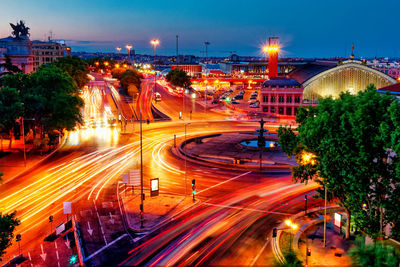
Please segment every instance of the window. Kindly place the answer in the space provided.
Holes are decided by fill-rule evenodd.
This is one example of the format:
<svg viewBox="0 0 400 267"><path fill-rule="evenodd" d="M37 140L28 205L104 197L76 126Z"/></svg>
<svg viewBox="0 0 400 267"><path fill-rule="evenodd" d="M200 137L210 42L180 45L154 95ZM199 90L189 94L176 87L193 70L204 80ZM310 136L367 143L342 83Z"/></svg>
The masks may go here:
<svg viewBox="0 0 400 267"><path fill-rule="evenodd" d="M292 108L291 107L287 107L286 110L286 115L292 115Z"/></svg>
<svg viewBox="0 0 400 267"><path fill-rule="evenodd" d="M297 115L298 111L298 108L296 106L294 109L294 115Z"/></svg>
<svg viewBox="0 0 400 267"><path fill-rule="evenodd" d="M278 100L280 104L281 103L284 103L284 96L279 96Z"/></svg>
<svg viewBox="0 0 400 267"><path fill-rule="evenodd" d="M300 103L300 96L295 96L294 99L295 104L296 103Z"/></svg>
<svg viewBox="0 0 400 267"><path fill-rule="evenodd" d="M268 112L268 107L263 107L263 112Z"/></svg>
<svg viewBox="0 0 400 267"><path fill-rule="evenodd" d="M292 103L292 96L287 96L286 102L288 103Z"/></svg>
<svg viewBox="0 0 400 267"><path fill-rule="evenodd" d="M265 96L264 94L263 98L263 102L266 103L268 102L268 96Z"/></svg>
<svg viewBox="0 0 400 267"><path fill-rule="evenodd" d="M270 110L271 113L275 113L275 107L271 107Z"/></svg>
<svg viewBox="0 0 400 267"><path fill-rule="evenodd" d="M279 107L278 109L278 113L281 115L285 114L284 113L284 108L283 107Z"/></svg>
<svg viewBox="0 0 400 267"><path fill-rule="evenodd" d="M271 99L270 103L271 102L272 103L275 103L275 96L271 96L270 100Z"/></svg>

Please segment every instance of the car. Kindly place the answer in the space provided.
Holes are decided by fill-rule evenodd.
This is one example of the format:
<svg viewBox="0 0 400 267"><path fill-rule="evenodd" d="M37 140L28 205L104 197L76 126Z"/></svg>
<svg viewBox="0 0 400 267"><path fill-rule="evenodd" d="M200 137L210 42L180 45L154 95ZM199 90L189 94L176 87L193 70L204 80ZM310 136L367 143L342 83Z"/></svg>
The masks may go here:
<svg viewBox="0 0 400 267"><path fill-rule="evenodd" d="M234 97L231 102L233 104L239 104L239 103Z"/></svg>
<svg viewBox="0 0 400 267"><path fill-rule="evenodd" d="M253 96L253 95L249 98L252 100L258 99L257 98L257 96Z"/></svg>
<svg viewBox="0 0 400 267"><path fill-rule="evenodd" d="M212 104L217 104L221 101L219 99L213 99Z"/></svg>
<svg viewBox="0 0 400 267"><path fill-rule="evenodd" d="M234 99L238 100L239 99L243 99L243 95L242 95L239 94L235 96Z"/></svg>
<svg viewBox="0 0 400 267"><path fill-rule="evenodd" d="M221 100L225 100L226 98L226 96L224 95L220 97Z"/></svg>

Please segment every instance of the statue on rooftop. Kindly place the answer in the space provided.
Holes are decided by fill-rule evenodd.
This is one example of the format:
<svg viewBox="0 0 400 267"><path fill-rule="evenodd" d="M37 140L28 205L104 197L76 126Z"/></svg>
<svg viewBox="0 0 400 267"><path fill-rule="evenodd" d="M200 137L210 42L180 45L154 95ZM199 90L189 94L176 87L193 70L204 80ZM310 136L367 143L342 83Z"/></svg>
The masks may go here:
<svg viewBox="0 0 400 267"><path fill-rule="evenodd" d="M10 25L12 28L13 29L12 34L13 35L15 39L27 39L30 34L29 32L30 28L25 26L25 25L24 21L20 20L20 22L15 25L12 23L10 23Z"/></svg>

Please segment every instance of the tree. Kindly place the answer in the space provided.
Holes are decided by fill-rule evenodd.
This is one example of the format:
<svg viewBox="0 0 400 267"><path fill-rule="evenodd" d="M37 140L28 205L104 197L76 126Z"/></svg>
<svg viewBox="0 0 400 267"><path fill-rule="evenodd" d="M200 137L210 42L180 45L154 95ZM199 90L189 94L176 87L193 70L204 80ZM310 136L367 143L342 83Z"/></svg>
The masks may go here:
<svg viewBox="0 0 400 267"><path fill-rule="evenodd" d="M363 267L375 266L390 267L398 267L400 263L400 256L396 249L391 246L385 244L381 242L377 242L373 244L367 245L363 242L364 243L359 243L357 247L351 249L349 253L354 266Z"/></svg>
<svg viewBox="0 0 400 267"><path fill-rule="evenodd" d="M133 85L137 87L135 88L140 88L141 80L143 78L142 75L135 71L130 70L126 70L121 76L120 81L121 86L128 94L128 90L129 86Z"/></svg>
<svg viewBox="0 0 400 267"><path fill-rule="evenodd" d="M89 72L88 64L83 60L78 57L74 56L75 57L71 57L67 56L69 57L61 57L59 58L55 61L51 63L51 65L59 68L68 73L74 80L79 88L81 88L86 85L89 80L88 76L87 76Z"/></svg>
<svg viewBox="0 0 400 267"><path fill-rule="evenodd" d="M14 235L13 233L15 229L15 227L19 225L20 221L19 220L15 218L16 213L15 211L12 213L4 215L0 215L0 259L5 254L5 250L10 246Z"/></svg>
<svg viewBox="0 0 400 267"><path fill-rule="evenodd" d="M21 101L18 92L15 88L4 87L0 87L0 128L4 131L10 133L10 139L9 148L11 148L12 140L12 131L15 125L16 120L23 115L23 109Z"/></svg>
<svg viewBox="0 0 400 267"><path fill-rule="evenodd" d="M293 179L298 182L306 182L312 179L325 186L337 201L340 206L344 208L348 216L346 231L346 238L349 238L351 214L354 214L356 226L372 237L382 235L383 228L392 212L388 210L384 214L383 210L391 200L391 196L394 188L400 184L393 169L398 165L397 159L392 164L388 164L389 149L395 145L392 141L392 136L395 126L391 118L395 115L390 110L400 107L398 101L391 96L378 94L374 86L368 86L366 90L355 95L344 93L336 100L330 98L320 99L318 107L300 107L296 120L299 124L297 137L288 127L281 127L278 132L282 148L289 156L294 155L299 163L297 167L293 168L292 175Z"/></svg>
<svg viewBox="0 0 400 267"><path fill-rule="evenodd" d="M6 75L18 73L22 73L22 72L17 66L13 65L11 59L8 54L6 54L4 55L5 59L5 63L0 64L0 68L3 68L7 70L1 73L0 72L0 77Z"/></svg>
<svg viewBox="0 0 400 267"><path fill-rule="evenodd" d="M25 112L29 118L33 118L43 129L42 134L45 132L51 132L54 130L62 131L63 129L72 130L76 123L82 123L82 117L79 109L83 106L83 100L77 95L79 90L72 78L60 69L52 66L43 66L36 72L31 75L31 89L24 93L23 98L25 102Z"/></svg>
<svg viewBox="0 0 400 267"><path fill-rule="evenodd" d="M112 68L111 74L113 78L120 80L123 74L126 70L127 69L121 68L114 68L113 70Z"/></svg>
<svg viewBox="0 0 400 267"><path fill-rule="evenodd" d="M186 72L184 70L180 69L174 69L170 71L169 71L167 75L166 76L167 81L171 83L172 85L182 87L187 88L191 86L190 76L188 76Z"/></svg>

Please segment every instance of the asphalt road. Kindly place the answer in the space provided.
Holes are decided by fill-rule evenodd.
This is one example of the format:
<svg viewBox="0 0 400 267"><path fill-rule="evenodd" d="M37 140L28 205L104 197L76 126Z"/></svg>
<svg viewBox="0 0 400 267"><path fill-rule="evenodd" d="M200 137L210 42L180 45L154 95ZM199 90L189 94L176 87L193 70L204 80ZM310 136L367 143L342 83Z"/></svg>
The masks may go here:
<svg viewBox="0 0 400 267"><path fill-rule="evenodd" d="M301 206L301 195L313 189L313 185L293 185L290 179L290 169L279 173L263 173L214 168L196 164L191 162L187 162L187 181L185 181L184 161L170 153L175 134L179 142L184 139L184 124L190 122L187 128L187 138L216 132L247 131L257 128L258 122L227 120L223 114L208 111L196 102L185 101L185 115L182 121L176 116L182 109L182 96L170 95L167 89L161 87L156 89L162 94L162 101L156 104L174 119L169 122L153 122L143 125L144 190L149 190L150 179L156 177L160 179L160 191L178 194L185 194L186 188L190 192L190 180L196 178L196 191L204 204L168 225L163 229L144 238L141 245L128 242L130 253L123 252L125 263L134 264L144 263L157 265L172 264L213 264L234 263L245 258L254 260L260 247L264 246L267 234L278 221L296 211L296 205ZM140 151L138 125L134 127L135 131L131 134L121 135L118 128L106 126L104 108L105 91L94 88L82 94L86 104L84 112L85 119L96 121L95 125L68 133L65 145L60 150L29 172L1 186L0 205L6 213L16 210L17 216L22 222L15 232L22 234L21 248L24 255L30 254L36 256L30 262L34 264L50 266L57 265L66 266L68 257L76 252L66 253L63 247L65 257L61 260L53 247L55 244L42 241L50 232L49 215L54 216L53 228L67 218L62 212L62 202L72 202L73 214L86 229L93 227L97 239L92 241L88 254L93 253L125 233L120 223L114 227L115 234L101 236L101 227L105 226L109 210L104 207L104 203L115 203L116 199L115 189L123 173L138 168ZM146 81L139 99L138 107L143 111L143 119L151 118L151 79ZM18 253L18 247L15 243L6 251L8 259ZM117 221L121 220L115 209L111 214ZM258 256L257 261L268 261L271 259ZM45 261L39 256L44 253L48 255ZM118 258L113 263L121 263L124 259ZM271 130L277 125L265 125ZM41 244L46 245L42 253ZM190 110L192 110L192 120L190 120Z"/></svg>

